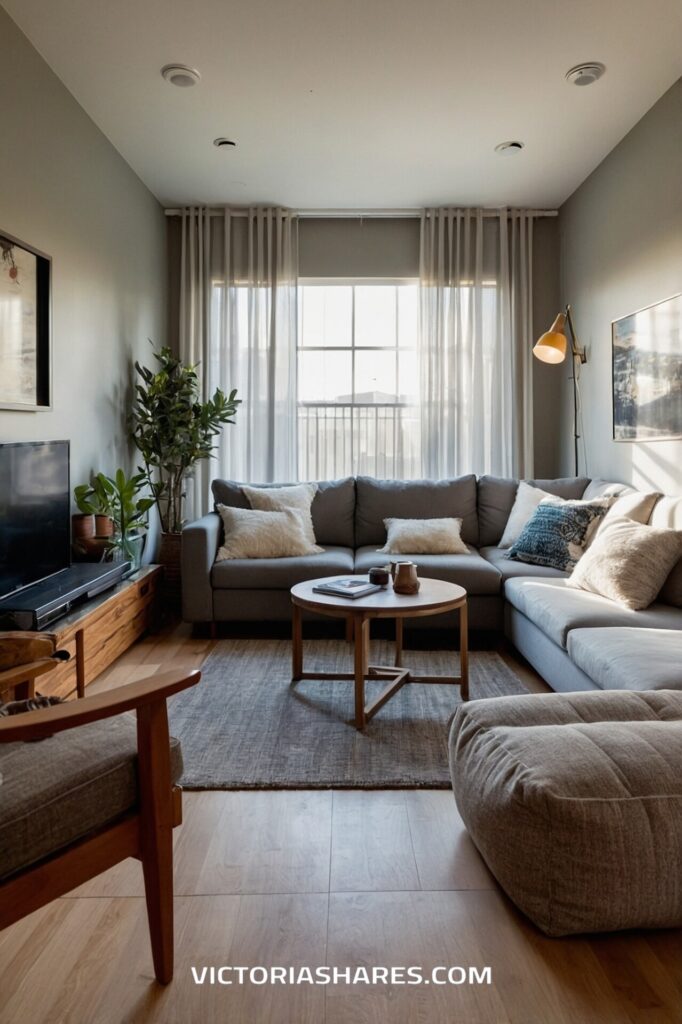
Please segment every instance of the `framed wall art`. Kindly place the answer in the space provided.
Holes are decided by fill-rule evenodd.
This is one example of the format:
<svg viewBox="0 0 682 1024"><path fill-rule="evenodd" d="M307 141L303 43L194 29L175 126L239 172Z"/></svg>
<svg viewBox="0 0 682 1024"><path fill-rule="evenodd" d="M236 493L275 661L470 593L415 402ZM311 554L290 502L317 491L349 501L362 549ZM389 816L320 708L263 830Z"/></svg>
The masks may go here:
<svg viewBox="0 0 682 1024"><path fill-rule="evenodd" d="M51 261L49 257L23 242L0 232L0 409L34 411L51 407Z"/></svg>
<svg viewBox="0 0 682 1024"><path fill-rule="evenodd" d="M612 326L613 408L613 436L616 441L643 441L682 438L682 293L614 321Z"/></svg>

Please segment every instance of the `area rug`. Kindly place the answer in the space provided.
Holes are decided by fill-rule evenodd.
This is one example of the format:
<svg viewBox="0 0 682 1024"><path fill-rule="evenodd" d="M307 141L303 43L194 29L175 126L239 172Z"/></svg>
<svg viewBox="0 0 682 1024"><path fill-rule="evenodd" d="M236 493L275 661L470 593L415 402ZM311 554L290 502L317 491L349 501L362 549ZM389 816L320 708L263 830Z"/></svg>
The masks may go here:
<svg viewBox="0 0 682 1024"><path fill-rule="evenodd" d="M171 732L182 742L184 771L181 783L186 789L410 788L450 786L447 752L448 725L460 700L459 688L453 685L407 684L380 710L361 734L353 726L353 683L345 680L303 681L291 684L291 649L289 640L221 640L203 664L200 684L173 697L169 707ZM526 693L526 688L495 651L473 651L470 655L470 695L472 699ZM345 672L351 669L352 647L340 640L318 640L304 642L305 671ZM457 656L450 651L405 651L404 663L423 675L459 673ZM372 642L371 662L392 664L391 643L379 640ZM369 700L386 684L374 681L365 686Z"/></svg>

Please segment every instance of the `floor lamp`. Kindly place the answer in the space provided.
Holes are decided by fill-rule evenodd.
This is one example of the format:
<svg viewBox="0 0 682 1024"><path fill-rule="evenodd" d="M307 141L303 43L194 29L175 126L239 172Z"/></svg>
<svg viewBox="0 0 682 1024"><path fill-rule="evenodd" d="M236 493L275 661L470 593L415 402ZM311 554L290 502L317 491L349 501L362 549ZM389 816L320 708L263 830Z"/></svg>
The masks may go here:
<svg viewBox="0 0 682 1024"><path fill-rule="evenodd" d="M579 402L579 379L581 366L586 363L587 359L584 348L580 345L575 334L570 305L566 305L565 312L559 313L548 331L539 338L533 349L534 356L543 362L551 364L559 364L565 360L568 349L568 339L566 333L567 324L570 335L570 345L573 364L573 373L571 378L573 385L575 474L578 477L579 463L579 439L580 441L578 412Z"/></svg>

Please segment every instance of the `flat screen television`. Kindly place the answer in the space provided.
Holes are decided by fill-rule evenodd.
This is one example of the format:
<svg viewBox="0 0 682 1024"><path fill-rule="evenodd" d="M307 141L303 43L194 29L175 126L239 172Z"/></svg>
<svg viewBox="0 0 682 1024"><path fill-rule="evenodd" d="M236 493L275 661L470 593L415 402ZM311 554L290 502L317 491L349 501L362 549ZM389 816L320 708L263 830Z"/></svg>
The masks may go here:
<svg viewBox="0 0 682 1024"><path fill-rule="evenodd" d="M0 443L0 598L68 568L71 564L69 441L49 441L45 442Z"/></svg>

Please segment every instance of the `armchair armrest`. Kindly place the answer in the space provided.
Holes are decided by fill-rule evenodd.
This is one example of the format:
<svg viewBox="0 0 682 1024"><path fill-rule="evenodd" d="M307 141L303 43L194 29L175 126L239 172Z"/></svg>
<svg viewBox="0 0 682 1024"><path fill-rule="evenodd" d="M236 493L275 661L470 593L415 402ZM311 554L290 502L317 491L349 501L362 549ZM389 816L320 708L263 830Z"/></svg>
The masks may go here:
<svg viewBox="0 0 682 1024"><path fill-rule="evenodd" d="M189 672L177 671L160 674L89 697L16 716L0 718L0 743L42 739L62 731L118 715L131 710L139 711L164 701L174 694L199 682L202 674L197 670Z"/></svg>
<svg viewBox="0 0 682 1024"><path fill-rule="evenodd" d="M186 526L182 532L182 602L183 620L190 622L213 622L213 591L211 583L211 572L219 546L222 525L218 513L211 513Z"/></svg>

